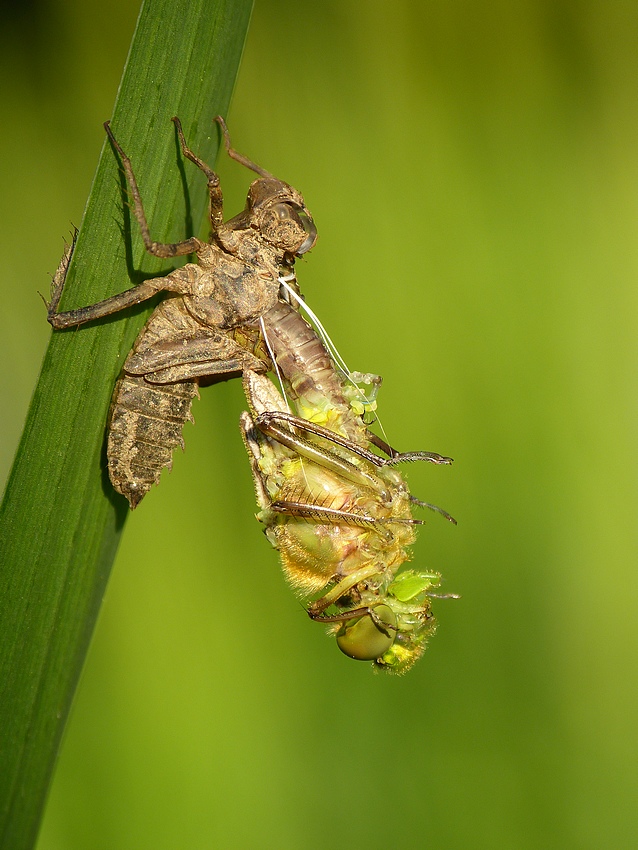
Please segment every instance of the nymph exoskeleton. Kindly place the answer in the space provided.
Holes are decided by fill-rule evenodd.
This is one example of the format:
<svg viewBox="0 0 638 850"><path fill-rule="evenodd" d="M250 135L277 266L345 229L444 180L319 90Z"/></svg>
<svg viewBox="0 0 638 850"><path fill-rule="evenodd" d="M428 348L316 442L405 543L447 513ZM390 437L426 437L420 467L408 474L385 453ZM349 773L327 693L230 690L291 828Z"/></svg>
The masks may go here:
<svg viewBox="0 0 638 850"><path fill-rule="evenodd" d="M197 263L189 263L162 277L153 278L99 303L66 312L57 312L70 256L67 252L55 277L47 318L55 329L63 329L101 318L165 292L170 296L160 303L145 325L125 363L112 399L107 447L109 474L115 490L125 495L133 509L171 463L172 450L182 443L181 430L190 415L191 402L203 376L239 374L248 368L261 372L267 368L265 361L232 338L232 329L256 323L278 301L281 269L294 265L294 259L310 250L316 241L316 229L300 193L232 149L224 120L218 116L229 156L260 175L250 186L245 211L223 223L223 202L218 175L188 148L178 118L174 119L184 156L200 168L208 179L211 236L209 244L193 237L172 245L152 241L132 165L106 122L105 128L125 171L136 215L147 252L162 258L196 254Z"/></svg>

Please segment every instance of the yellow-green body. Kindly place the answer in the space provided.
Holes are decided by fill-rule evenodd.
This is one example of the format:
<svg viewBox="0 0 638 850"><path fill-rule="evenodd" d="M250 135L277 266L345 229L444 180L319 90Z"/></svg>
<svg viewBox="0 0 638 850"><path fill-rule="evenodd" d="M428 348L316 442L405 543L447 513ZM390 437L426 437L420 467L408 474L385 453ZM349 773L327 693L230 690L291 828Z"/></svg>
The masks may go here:
<svg viewBox="0 0 638 850"><path fill-rule="evenodd" d="M242 432L250 458L260 510L258 516L272 545L280 552L284 572L291 585L304 596L323 593L307 607L312 618L332 624L340 648L351 657L374 661L375 666L395 672L405 672L424 651L426 640L435 627L427 592L440 581L437 573L400 570L410 556L407 548L414 542L416 522L412 516L412 502L406 482L394 468L377 465L357 453L354 441L351 447L333 444L329 437L305 429L310 420L307 396L297 407L298 416L288 429L285 443L261 429L263 415L288 414L284 400L267 377L247 371L243 382L252 413L242 416ZM334 410L323 404L310 411L328 431L358 429L359 444L368 446L367 429L361 418L349 412L345 429Z"/></svg>

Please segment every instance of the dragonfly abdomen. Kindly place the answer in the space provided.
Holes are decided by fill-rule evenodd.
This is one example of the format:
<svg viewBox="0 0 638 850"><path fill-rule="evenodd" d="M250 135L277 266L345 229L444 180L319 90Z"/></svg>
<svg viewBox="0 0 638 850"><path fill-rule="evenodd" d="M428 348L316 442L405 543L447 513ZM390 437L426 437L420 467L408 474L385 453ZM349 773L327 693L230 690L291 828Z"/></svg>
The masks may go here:
<svg viewBox="0 0 638 850"><path fill-rule="evenodd" d="M341 381L335 370L333 362L322 341L315 331L295 309L281 300L264 315L263 319L268 339L281 372L289 383L296 397L306 398L314 392L328 399L333 405L347 404L342 391Z"/></svg>
<svg viewBox="0 0 638 850"><path fill-rule="evenodd" d="M172 466L172 451L179 446L183 447L182 429L186 421L191 420L191 403L198 390L197 381L186 381L170 384L154 385L147 382L144 377L123 373L116 386L111 407L107 448L109 475L116 490L126 497L133 509L153 485L158 483L163 468Z"/></svg>

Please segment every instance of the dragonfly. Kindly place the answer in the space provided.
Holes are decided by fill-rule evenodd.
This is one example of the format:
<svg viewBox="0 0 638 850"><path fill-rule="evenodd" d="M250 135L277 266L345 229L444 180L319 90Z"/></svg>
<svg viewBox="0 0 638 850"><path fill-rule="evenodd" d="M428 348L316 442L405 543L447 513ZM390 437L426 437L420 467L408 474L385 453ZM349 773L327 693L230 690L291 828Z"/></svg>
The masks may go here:
<svg viewBox="0 0 638 850"><path fill-rule="evenodd" d="M404 674L422 654L436 625L430 605L442 578L437 571L404 569L419 521L411 513L416 506L427 507L456 522L446 511L415 498L395 466L404 462L425 461L437 465L449 465L453 459L431 452L398 452L371 431L369 419L376 415L376 392L382 380L377 376L349 372L318 319L299 297L293 274L282 280L282 298L260 319L260 334L268 352L280 389L265 375L246 370L242 380L250 411L241 415L240 427L251 465L260 519L271 544L279 551L286 579L303 596L322 594L306 606L311 619L328 624L340 650L353 659L372 661L374 668ZM310 313L319 326L319 333L301 314L299 307ZM366 395L361 385L374 388Z"/></svg>
<svg viewBox="0 0 638 850"><path fill-rule="evenodd" d="M72 254L67 251L54 278L47 318L55 329L65 329L117 312L163 291L170 294L155 309L126 360L110 406L107 450L109 474L115 489L135 508L171 461L172 450L183 443L181 432L201 380L241 374L250 412L243 413L240 426L251 464L260 512L269 540L279 550L287 579L304 594L323 593L306 607L311 618L330 625L340 649L352 658L373 661L375 668L404 673L420 656L436 625L430 606L441 577L437 572L402 569L420 521L411 517L414 505L430 507L454 522L447 512L413 497L395 465L419 460L448 465L452 459L430 452L399 453L369 429L379 377L349 372L322 326L301 297L294 270L295 260L309 251L316 241L316 227L300 193L232 149L224 120L218 116L228 154L260 176L250 186L245 210L224 224L222 195L217 174L188 148L179 119L174 119L184 156L196 164L208 178L211 242L204 243L194 237L172 245L151 240L133 167L107 123L105 128L124 168L142 236L148 252L165 257L194 252L198 261L93 305L65 312L57 310ZM267 371L276 374L282 392L266 377ZM302 310L314 319L318 330L301 315ZM361 389L361 383L374 389L368 396Z"/></svg>
<svg viewBox="0 0 638 850"><path fill-rule="evenodd" d="M266 375L246 371L242 380L250 411L242 414L240 426L251 465L259 511L257 517L264 525L269 542L280 552L284 573L292 586L304 596L322 594L306 606L311 619L329 625L340 650L352 659L371 661L376 669L404 674L422 654L436 626L430 603L441 580L440 573L428 570L402 569L421 521L412 517L412 509L418 502L393 464L429 453L411 453L383 458L366 448L368 429L361 416L359 441L344 437L338 413L332 417L332 429L290 412L290 394L285 398ZM300 398L299 409L308 416L308 398ZM435 462L446 463L449 459L434 455Z"/></svg>

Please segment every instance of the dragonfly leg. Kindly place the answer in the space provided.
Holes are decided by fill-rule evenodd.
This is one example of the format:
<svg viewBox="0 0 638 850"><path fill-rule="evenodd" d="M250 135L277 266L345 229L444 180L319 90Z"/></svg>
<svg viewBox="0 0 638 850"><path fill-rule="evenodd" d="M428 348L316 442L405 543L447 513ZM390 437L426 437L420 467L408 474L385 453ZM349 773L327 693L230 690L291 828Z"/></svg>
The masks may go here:
<svg viewBox="0 0 638 850"><path fill-rule="evenodd" d="M74 327L96 319L100 319L151 298L167 286L167 278L153 278L146 280L134 287L97 303L58 314L58 308L77 239L77 229L71 244L66 246L58 267L51 284L51 300L45 303L47 307L47 318L51 326L57 330Z"/></svg>
<svg viewBox="0 0 638 850"><path fill-rule="evenodd" d="M446 519L455 525L457 525L457 521L447 512L443 509L433 504L421 500L411 494L409 497L412 503L420 507L426 508L440 514Z"/></svg>
<svg viewBox="0 0 638 850"><path fill-rule="evenodd" d="M262 432L306 458L334 472L347 480L374 490L385 500L387 496L385 483L373 473L367 471L361 467L300 435L297 431L324 436L333 443L349 449L356 444L342 438L327 429L320 428L307 421L283 412L275 411L266 411L256 417L255 424Z"/></svg>
<svg viewBox="0 0 638 850"><path fill-rule="evenodd" d="M96 319L102 318L149 299L161 291L167 288L167 277L149 279L130 289L92 305L65 312L57 312L57 308L64 284L64 280L69 263L61 272L59 268L54 278L54 288L59 287L54 293L51 301L48 305L48 312L47 319L55 330L77 326ZM59 273L64 276L62 280L57 280ZM65 263L66 253L61 265Z"/></svg>
<svg viewBox="0 0 638 850"><path fill-rule="evenodd" d="M180 119L176 116L171 119L175 123L183 155L197 166L207 177L209 197L209 218L211 226L211 239L215 235L218 229L223 224L223 197L218 174L192 151L188 146L184 136Z"/></svg>
<svg viewBox="0 0 638 850"><path fill-rule="evenodd" d="M381 459L384 465L391 465L402 462L409 462L415 460L424 460L438 464L448 464L452 463L452 458L442 456L436 453L428 452L412 452L402 453L391 446L379 436L368 430L367 435L369 442L388 455L388 459Z"/></svg>
<svg viewBox="0 0 638 850"><path fill-rule="evenodd" d="M49 324L56 329L62 329L79 325L114 313L147 300L159 292L165 290L189 294L192 288L192 282L187 268L177 269L163 277L149 279L130 289L95 304L67 312L57 312L76 241L76 232L71 246L65 250L63 257L54 277L51 292L51 299L47 306ZM146 250L157 257L166 258L195 253L203 247L203 243L195 237L176 243L160 243L151 239L138 185L129 159L116 139L107 121L105 127L107 134L121 161L132 196L134 213L138 222Z"/></svg>
<svg viewBox="0 0 638 850"><path fill-rule="evenodd" d="M312 619L322 619L323 612L352 590L358 583L370 578L379 573L379 564L368 564L344 577L334 585L318 599L308 605L308 612Z"/></svg>
<svg viewBox="0 0 638 850"><path fill-rule="evenodd" d="M312 610L312 605L306 610L310 617L314 622L329 623L343 623L353 619L358 619L364 616L369 616L377 628L388 637L394 639L398 628L382 620L376 612L374 607L368 606L364 606L347 610L335 615L326 615Z"/></svg>
<svg viewBox="0 0 638 850"><path fill-rule="evenodd" d="M189 270L197 267L189 265L179 268L164 276L146 280L130 289L88 306L65 312L57 312L57 308L62 292L70 260L68 248L63 257L59 268L54 277L52 289L52 298L47 308L47 319L54 329L62 329L72 327L110 315L147 300L162 291L169 291L187 293L192 284Z"/></svg>
<svg viewBox="0 0 638 850"><path fill-rule="evenodd" d="M348 450L379 468L403 462L422 460L437 464L452 464L452 459L435 453L427 452L417 452L399 453L386 444L383 444L394 454L387 458L381 458L374 453L338 434L317 424L300 418L288 413L279 411L265 411L258 417L257 424L267 430L273 423L284 422L306 433L316 435Z"/></svg>
<svg viewBox="0 0 638 850"><path fill-rule="evenodd" d="M269 172L257 165L247 157L237 152L232 146L228 129L222 116L216 116L215 120L221 127L223 135L227 154L231 158L263 177L274 177Z"/></svg>
<svg viewBox="0 0 638 850"><path fill-rule="evenodd" d="M331 508L316 504L277 500L270 504L271 510L290 516L306 518L328 524L342 524L358 526L366 528L372 528L379 531L379 526L392 524L411 525L422 525L424 521L411 518L397 517L379 517Z"/></svg>
<svg viewBox="0 0 638 850"><path fill-rule="evenodd" d="M133 208L135 216L138 222L146 250L152 255L162 258L166 258L196 253L203 245L195 236L177 243L162 243L152 240L144 210L139 189L130 160L115 137L110 127L110 122L106 121L104 126L108 136L120 159L130 190L133 202Z"/></svg>
<svg viewBox="0 0 638 850"><path fill-rule="evenodd" d="M259 506L262 510L268 509L274 513L299 518L303 518L325 524L358 526L362 528L373 529L384 538L392 539L392 533L388 527L393 524L408 525L419 525L423 522L412 518L376 517L367 514L341 510L310 502L272 499L268 493L265 476L260 465L268 446L266 435L257 420L253 420L249 413L243 413L240 420L242 436L250 460ZM321 453L312 456L313 461L325 465L333 459ZM293 448L299 454L299 448L292 439L283 444ZM275 441L280 442L279 438L275 436Z"/></svg>

